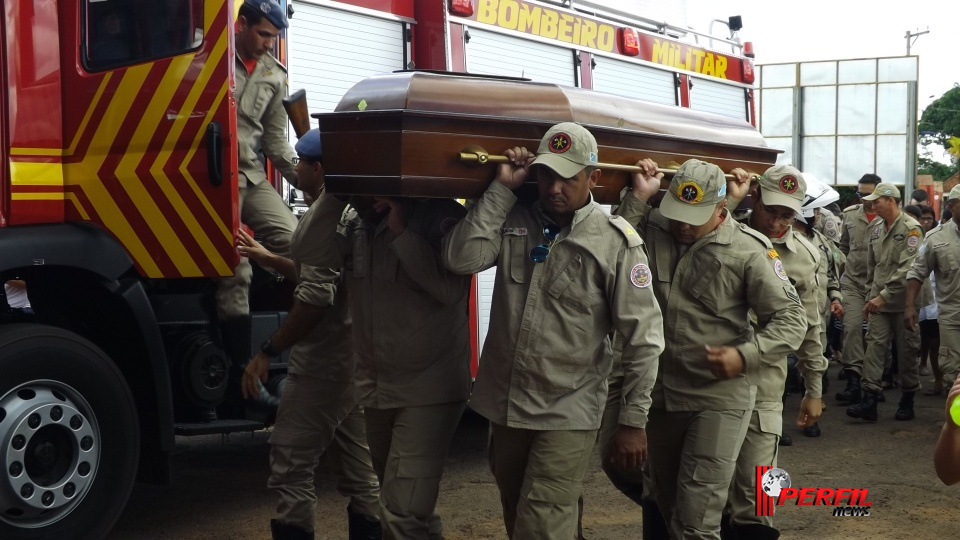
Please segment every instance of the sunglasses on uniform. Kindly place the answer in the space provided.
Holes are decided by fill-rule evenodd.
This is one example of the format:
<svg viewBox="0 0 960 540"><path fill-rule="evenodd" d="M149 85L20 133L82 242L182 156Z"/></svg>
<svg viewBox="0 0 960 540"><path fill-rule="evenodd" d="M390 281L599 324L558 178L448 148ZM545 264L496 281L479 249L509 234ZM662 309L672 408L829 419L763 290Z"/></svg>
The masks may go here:
<svg viewBox="0 0 960 540"><path fill-rule="evenodd" d="M543 229L543 234L547 243L535 246L530 252L529 257L535 263L542 263L548 258L550 250L555 243L559 235L561 229L558 225L550 223L552 224L546 224Z"/></svg>

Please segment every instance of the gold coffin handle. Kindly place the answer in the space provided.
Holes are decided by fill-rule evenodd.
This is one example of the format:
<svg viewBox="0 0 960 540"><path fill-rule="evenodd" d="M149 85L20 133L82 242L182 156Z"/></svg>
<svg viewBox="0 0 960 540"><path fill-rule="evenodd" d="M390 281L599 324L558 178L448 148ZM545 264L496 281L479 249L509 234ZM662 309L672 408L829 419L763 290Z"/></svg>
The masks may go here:
<svg viewBox="0 0 960 540"><path fill-rule="evenodd" d="M489 154L486 150L479 146L475 145L470 145L462 149L459 155L461 162L468 166L477 167L490 164L496 164L509 163L508 157L501 155ZM622 171L631 173L638 172L643 172L641 168L634 165L626 165L606 163L599 162L595 166L603 170ZM657 167L657 173L662 173L666 176L671 176L677 172L679 165L674 162L666 164L670 167ZM756 181L760 176L752 172L751 182ZM728 173L724 175L727 179L734 179L732 174Z"/></svg>

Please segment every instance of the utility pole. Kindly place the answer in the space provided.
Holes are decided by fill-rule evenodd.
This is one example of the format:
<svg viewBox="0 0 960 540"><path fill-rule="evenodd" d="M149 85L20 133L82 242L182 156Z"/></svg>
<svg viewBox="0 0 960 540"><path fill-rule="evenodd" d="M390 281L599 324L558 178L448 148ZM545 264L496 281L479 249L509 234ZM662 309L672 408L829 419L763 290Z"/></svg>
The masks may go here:
<svg viewBox="0 0 960 540"><path fill-rule="evenodd" d="M926 30L922 31L912 32L908 30L905 35L906 42L906 55L909 56L913 44L919 36L930 33L929 26Z"/></svg>

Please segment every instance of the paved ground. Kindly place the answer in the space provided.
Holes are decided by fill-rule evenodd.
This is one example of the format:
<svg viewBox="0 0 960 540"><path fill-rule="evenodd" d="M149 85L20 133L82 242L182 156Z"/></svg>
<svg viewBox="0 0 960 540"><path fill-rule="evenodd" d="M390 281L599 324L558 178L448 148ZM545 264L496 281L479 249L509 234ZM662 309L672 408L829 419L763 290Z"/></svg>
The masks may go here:
<svg viewBox="0 0 960 540"><path fill-rule="evenodd" d="M808 439L794 433L795 446L781 449L780 464L791 476L794 487L867 488L872 505L870 517L833 517L831 507L789 506L777 507L777 524L786 539L872 538L879 539L958 538L955 515L960 514L960 487L943 487L932 470L932 452L943 418L943 398L918 397L917 420L899 423L892 419L900 392L888 391L888 402L880 405L881 420L871 426L849 419L831 399L838 387L834 366L821 439ZM268 525L275 498L264 488L267 475L267 433L240 435L179 439L174 459L174 483L168 487L138 485L110 540L269 539ZM448 540L504 538L497 493L485 463L486 422L472 415L465 418L455 440L447 466L439 506ZM642 521L638 509L610 485L601 471L593 470L586 479L585 537L591 540L638 539ZM334 491L332 476L323 465L320 471L318 523L318 538L345 539L345 501ZM788 398L786 418L792 418L800 401L796 395Z"/></svg>

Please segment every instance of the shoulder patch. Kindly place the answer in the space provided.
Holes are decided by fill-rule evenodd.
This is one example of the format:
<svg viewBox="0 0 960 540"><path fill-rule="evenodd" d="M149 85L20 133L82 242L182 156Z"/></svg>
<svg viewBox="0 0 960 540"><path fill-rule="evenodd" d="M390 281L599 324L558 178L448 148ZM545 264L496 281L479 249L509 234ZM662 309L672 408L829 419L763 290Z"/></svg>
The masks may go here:
<svg viewBox="0 0 960 540"><path fill-rule="evenodd" d="M631 269L630 276L631 283L638 288L646 288L650 286L652 282L652 274L647 264L642 263L638 263Z"/></svg>
<svg viewBox="0 0 960 540"><path fill-rule="evenodd" d="M767 254L770 259L775 259L779 257L779 253L774 249L770 249Z"/></svg>
<svg viewBox="0 0 960 540"><path fill-rule="evenodd" d="M779 258L774 260L773 267L777 275L780 279L784 281L788 281L789 279L782 262Z"/></svg>
<svg viewBox="0 0 960 540"><path fill-rule="evenodd" d="M614 215L609 217L609 223L623 234L629 247L636 247L643 244L641 237L630 223L620 216Z"/></svg>
<svg viewBox="0 0 960 540"><path fill-rule="evenodd" d="M907 234L907 236L912 237L920 237L924 234L919 230L915 229L911 229Z"/></svg>

